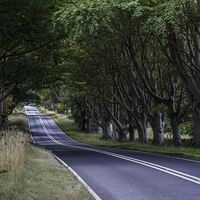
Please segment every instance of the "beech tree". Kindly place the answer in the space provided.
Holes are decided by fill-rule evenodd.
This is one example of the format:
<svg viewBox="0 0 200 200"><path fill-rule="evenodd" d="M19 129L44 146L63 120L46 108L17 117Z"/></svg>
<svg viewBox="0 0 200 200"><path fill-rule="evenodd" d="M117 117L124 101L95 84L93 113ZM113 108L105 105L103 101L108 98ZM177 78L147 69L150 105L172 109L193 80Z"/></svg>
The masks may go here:
<svg viewBox="0 0 200 200"><path fill-rule="evenodd" d="M130 128L134 123L140 134L140 141L147 143L146 128L149 121L154 132L154 142L159 144L163 142L163 128L165 120L165 114L167 109L173 131L174 145L181 145L180 127L183 117L190 105L187 100L185 94L192 96L188 89L193 85L198 83L194 81L198 71L197 61L198 55L198 39L194 39L198 34L198 30L196 22L192 21L193 28L184 18L197 20L197 14L191 18L191 10L197 11L197 1L192 7L190 3L182 1L150 1L146 0L132 1L95 1L86 0L77 2L61 9L54 15L55 29L66 34L66 38L62 41L64 45L60 53L65 54L65 61L71 64L72 68L67 70L68 75L70 73L80 78L79 86L83 88L86 92L101 98L105 108L119 129L122 134L129 128L126 121L123 125L122 120L117 119L115 111L115 105L119 107L123 113L127 112ZM186 75L180 75L177 66L180 68L180 59L186 70ZM77 78L73 83L78 83ZM196 142L197 135L193 138ZM183 34L187 35L184 40ZM193 100L189 97L192 105ZM87 88L90 84L90 90Z"/></svg>
<svg viewBox="0 0 200 200"><path fill-rule="evenodd" d="M50 72L53 68L49 67L55 64L52 54L47 47L51 48L54 41L58 40L58 38L52 31L51 16L56 9L56 5L50 1L24 0L19 0L15 1L11 0L4 0L0 2L0 72L1 70L0 79L0 114L5 116L9 115L18 103L34 96L38 98L35 91L40 89L41 87L45 87L45 84L49 83L55 79L51 76L50 80ZM43 58L48 56L48 61ZM5 104L9 102L10 107ZM57 1L58 4L61 1Z"/></svg>
<svg viewBox="0 0 200 200"><path fill-rule="evenodd" d="M147 26L151 26L154 32L153 34L157 36L157 40L160 44L163 51L171 64L174 66L184 85L191 104L193 112L194 132L194 142L195 146L200 146L200 127L199 123L200 117L199 107L200 105L199 101L200 89L199 81L200 67L200 61L199 38L199 24L200 20L199 16L200 2L198 1L166 1L160 2L152 3L153 11Z"/></svg>

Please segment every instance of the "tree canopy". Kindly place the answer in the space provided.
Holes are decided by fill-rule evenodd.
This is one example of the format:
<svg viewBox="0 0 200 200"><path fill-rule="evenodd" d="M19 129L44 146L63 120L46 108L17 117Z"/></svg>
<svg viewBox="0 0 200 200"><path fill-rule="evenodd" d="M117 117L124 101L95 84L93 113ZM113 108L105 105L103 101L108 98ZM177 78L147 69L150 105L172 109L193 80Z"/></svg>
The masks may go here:
<svg viewBox="0 0 200 200"><path fill-rule="evenodd" d="M37 91L44 87L49 86L53 82L55 82L57 69L53 49L54 43L58 40L58 36L53 32L52 15L57 9L57 4L61 3L61 1L43 1L19 0L15 1L11 0L4 0L0 2L0 91L0 114L7 117L20 102L31 101L31 99L38 99Z"/></svg>
<svg viewBox="0 0 200 200"><path fill-rule="evenodd" d="M199 13L200 1L167 0L103 0L53 1L20 1L5 0L0 5L1 15L0 52L0 61L2 74L1 79L1 100L5 99L17 89L28 88L27 93L51 86L51 90L43 97L43 101L53 108L57 107L64 110L71 107L73 117L82 128L91 131L90 127L96 125L102 128L104 138L114 137L116 139L122 140L129 135L130 140L135 140L134 130L138 130L140 142L148 142L147 128L150 124L154 134L154 143L159 144L163 143L163 132L165 123L171 127L174 145L181 145L181 138L182 124L193 117L194 127L190 126L193 131L193 142L194 146L200 146L199 122L200 118L200 83L199 75L200 65L199 30L200 20ZM112 136L110 130L110 123L112 123L113 131ZM16 67L24 66L24 72ZM18 73L27 74L19 78ZM33 75L27 73L31 70ZM7 77L11 72L13 76ZM17 6L22 6L18 10Z"/></svg>

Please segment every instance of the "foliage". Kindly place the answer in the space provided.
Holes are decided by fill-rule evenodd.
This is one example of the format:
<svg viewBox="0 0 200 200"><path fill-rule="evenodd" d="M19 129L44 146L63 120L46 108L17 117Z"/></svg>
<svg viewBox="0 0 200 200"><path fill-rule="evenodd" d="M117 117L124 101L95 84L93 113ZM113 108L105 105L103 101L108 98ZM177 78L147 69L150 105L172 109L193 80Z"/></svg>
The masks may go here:
<svg viewBox="0 0 200 200"><path fill-rule="evenodd" d="M188 120L190 121L184 120L184 122L180 125L180 129L181 135L188 135L192 137L194 132L193 123L192 119ZM172 129L170 124L169 119L167 119L164 127L164 133L168 133L172 134Z"/></svg>
<svg viewBox="0 0 200 200"><path fill-rule="evenodd" d="M51 15L56 11L57 7L62 1L57 0L53 1L23 0L15 1L9 0L5 0L0 3L0 72L0 114L4 113L7 117L20 102L31 101L39 102L39 98L37 91L48 85L57 80L55 72L57 71L53 50L51 51L53 44L58 38L52 30Z"/></svg>
<svg viewBox="0 0 200 200"><path fill-rule="evenodd" d="M181 145L180 131L183 135L187 132L194 135L194 143L199 142L198 124L200 113L197 113L200 95L199 68L199 5L199 1L165 0L103 0L53 1L29 1L21 0L18 4L10 0L5 0L0 5L1 14L0 19L0 42L1 46L0 53L0 67L1 101L8 102L10 109L20 102L32 97L37 99L39 90L42 104L53 110L57 109L61 111L71 108L74 119L82 128L85 119L90 115L99 119L100 111L96 102L101 102L106 111L100 113L108 121L112 120L116 124L120 134L128 127L136 128L140 133L141 141L147 142L146 134L147 122L151 123L154 133L154 142L163 143L162 134L165 118L168 117L165 127L166 131L173 130L174 144ZM186 120L187 118L192 119L192 113L199 116L193 116L194 133L191 120ZM86 102L84 97L87 93L89 97Z"/></svg>

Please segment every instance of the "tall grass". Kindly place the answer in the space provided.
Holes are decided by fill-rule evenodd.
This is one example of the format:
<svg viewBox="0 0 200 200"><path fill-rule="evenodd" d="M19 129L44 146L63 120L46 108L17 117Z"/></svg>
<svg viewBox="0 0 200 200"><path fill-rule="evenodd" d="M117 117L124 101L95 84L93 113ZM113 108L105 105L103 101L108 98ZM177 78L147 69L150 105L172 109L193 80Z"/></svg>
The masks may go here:
<svg viewBox="0 0 200 200"><path fill-rule="evenodd" d="M8 196L9 191L13 189L13 185L17 183L24 170L24 165L26 158L26 147L25 145L27 141L27 136L23 132L18 130L13 129L11 130L2 131L0 137L0 180L1 178L0 185L0 196L3 200L3 196L6 200L7 194ZM5 184L5 183L9 183L10 184Z"/></svg>
<svg viewBox="0 0 200 200"><path fill-rule="evenodd" d="M14 130L7 130L2 132L2 137L0 141L1 151L0 161L1 169L7 169L12 176L13 177L16 171L21 170L19 169L23 168L25 153L25 147L26 139L27 139L23 132L19 131L17 131L13 129Z"/></svg>
<svg viewBox="0 0 200 200"><path fill-rule="evenodd" d="M0 133L0 200L34 200L32 199L49 200L87 200L92 199L91 195L69 170L57 161L54 157L51 152L40 146L33 144L28 133L21 130L27 130L27 121L26 116L22 113L15 113L9 117L9 122L7 125L8 129Z"/></svg>

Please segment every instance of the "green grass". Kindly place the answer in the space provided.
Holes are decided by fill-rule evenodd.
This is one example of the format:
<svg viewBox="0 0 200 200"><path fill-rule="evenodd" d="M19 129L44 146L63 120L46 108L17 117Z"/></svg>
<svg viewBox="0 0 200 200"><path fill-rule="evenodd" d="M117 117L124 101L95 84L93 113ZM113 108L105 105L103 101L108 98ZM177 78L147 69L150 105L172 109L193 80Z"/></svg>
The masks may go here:
<svg viewBox="0 0 200 200"><path fill-rule="evenodd" d="M12 200L20 199L21 200L37 199L44 200L57 200L55 199L64 200L88 200L93 199L86 189L68 169L56 160L51 152L38 145L33 144L28 133L21 130L27 130L27 121L26 116L22 113L15 113L9 117L9 122L7 125L7 130L0 133L0 199L3 200L7 199Z"/></svg>
<svg viewBox="0 0 200 200"><path fill-rule="evenodd" d="M14 128L25 132L28 132L29 129L28 126L26 115L24 112L20 111L18 112L16 112L9 116L8 119L8 123L6 125L6 129L10 129Z"/></svg>
<svg viewBox="0 0 200 200"><path fill-rule="evenodd" d="M152 140L149 140L149 144L144 144L137 142L128 142L130 141L119 142L111 140L111 139L106 141L101 139L103 134L85 133L81 132L79 128L75 125L73 121L68 119L66 115L58 114L51 114L51 116L60 128L68 135L75 140L84 143L98 146L116 148L133 150L159 154L177 157L200 161L200 149L191 147L190 146L189 140L183 140L183 144L181 147L177 147L173 146L172 141L171 139L165 139L165 140L164 144L160 145L154 145L152 144Z"/></svg>

